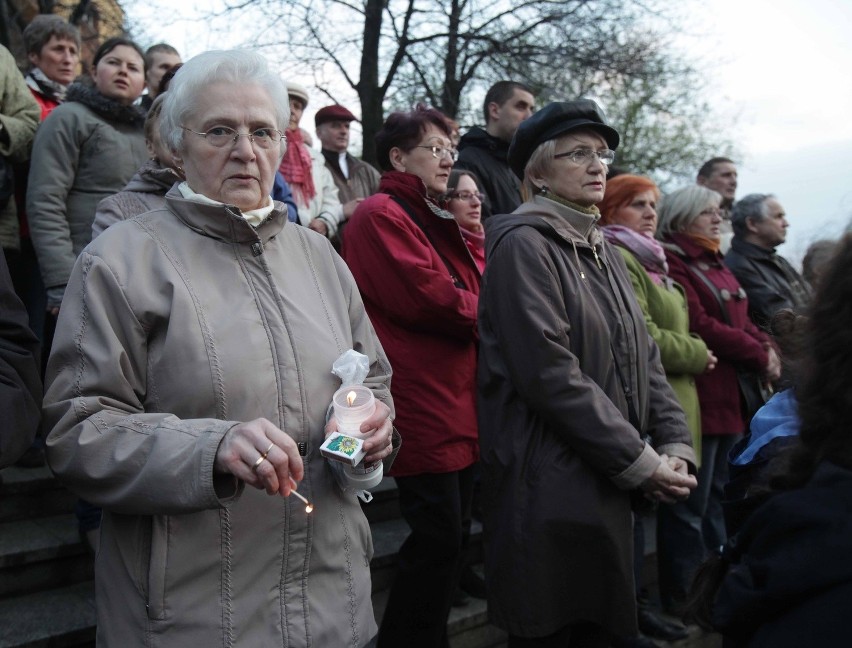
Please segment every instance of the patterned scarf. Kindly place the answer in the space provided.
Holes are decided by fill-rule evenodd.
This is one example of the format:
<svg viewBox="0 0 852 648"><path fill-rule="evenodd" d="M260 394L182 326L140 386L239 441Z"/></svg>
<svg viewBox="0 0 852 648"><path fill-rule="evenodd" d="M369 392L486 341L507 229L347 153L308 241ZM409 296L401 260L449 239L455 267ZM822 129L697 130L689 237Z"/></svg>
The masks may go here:
<svg viewBox="0 0 852 648"><path fill-rule="evenodd" d="M602 228L606 240L612 244L628 250L640 263L656 285L667 284L668 267L663 247L654 239L629 228L619 225L609 225Z"/></svg>
<svg viewBox="0 0 852 648"><path fill-rule="evenodd" d="M298 128L287 130L287 147L279 168L280 171L291 188L293 195L298 206L303 208L307 206L317 193L312 176L312 159L303 140L301 133Z"/></svg>
<svg viewBox="0 0 852 648"><path fill-rule="evenodd" d="M64 102L68 86L59 83L48 78L40 68L34 68L26 75L26 82L29 87L35 90L48 99L57 103Z"/></svg>
<svg viewBox="0 0 852 648"><path fill-rule="evenodd" d="M698 235L686 234L693 242L702 248L714 254L719 254L721 247L721 239L711 239L711 238Z"/></svg>

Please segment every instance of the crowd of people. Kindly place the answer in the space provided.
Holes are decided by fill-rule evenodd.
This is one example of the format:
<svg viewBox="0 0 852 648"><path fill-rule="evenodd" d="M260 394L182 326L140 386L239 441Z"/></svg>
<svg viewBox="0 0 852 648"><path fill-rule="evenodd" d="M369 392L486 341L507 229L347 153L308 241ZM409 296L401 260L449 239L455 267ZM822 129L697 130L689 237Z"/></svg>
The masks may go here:
<svg viewBox="0 0 852 648"><path fill-rule="evenodd" d="M310 92L300 84L283 82L262 56L247 51L205 52L184 63L175 49L161 42L144 51L129 38L109 38L96 52L87 75L78 77L80 36L57 16L38 16L23 32L31 69L23 78L8 51L1 50L0 152L5 169L0 233L5 259L0 275L4 431L0 439L0 465L48 466L77 496L80 533L95 553L99 645L353 646L445 648L449 611L471 595L487 599L490 621L507 631L509 647L642 646L686 637L686 612L743 645L783 645L850 601L850 576L838 551L838 578L813 576L810 589L757 581L767 524L782 529L796 515L817 525L850 511L845 499L834 499L808 517L802 509L835 486L843 494L852 466L842 419L852 401L845 380L829 402L817 386L822 362L841 378L852 370L844 332L852 239L815 243L801 274L775 251L788 233L784 208L772 193L737 197L736 163L720 156L707 160L693 184L665 193L649 178L616 164L621 135L591 99L557 101L537 109L534 90L519 81L499 81L487 91L482 126L460 133L456 122L424 104L388 115L376 139L377 169L349 152L353 111L336 103L315 112L316 150L301 122ZM375 408L360 425L366 471L379 462L396 483L401 514L410 527L379 628L371 604L372 535L357 498L319 449L338 424L329 403L341 384L330 368L348 349L361 353ZM659 602L643 588L644 529L656 523ZM806 330L795 371L776 327L785 312ZM484 524L484 579L470 567L469 541L474 516ZM766 412L782 409L790 425L766 431ZM693 578L713 555L714 577L691 591ZM821 538L831 547L848 538L844 522ZM760 596L786 596L785 602L763 610ZM852 634L847 621L832 618L831 631Z"/></svg>

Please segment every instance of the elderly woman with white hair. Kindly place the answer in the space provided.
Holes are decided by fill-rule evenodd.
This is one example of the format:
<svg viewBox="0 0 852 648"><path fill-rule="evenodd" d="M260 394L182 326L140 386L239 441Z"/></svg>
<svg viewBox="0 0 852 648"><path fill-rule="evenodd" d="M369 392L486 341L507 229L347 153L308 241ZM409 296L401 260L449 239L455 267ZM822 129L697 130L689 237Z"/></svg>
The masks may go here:
<svg viewBox="0 0 852 648"><path fill-rule="evenodd" d="M593 101L554 102L521 123L509 149L509 166L523 182L527 200L512 214L492 216L486 223L487 262L479 304L479 412L487 590L490 619L509 633L509 647L609 646L609 634L634 635L637 631L633 573L631 491L665 502L685 498L693 486L694 456L684 415L664 375L657 346L650 337L621 255L606 242L596 225L606 184L607 164L612 164L619 137Z"/></svg>
<svg viewBox="0 0 852 648"><path fill-rule="evenodd" d="M348 269L323 236L288 222L284 205L270 199L273 176L282 154L289 113L286 88L258 54L238 51L204 53L185 64L175 76L162 108L161 135L187 179L167 192L165 206L112 225L82 252L72 272L48 369L45 418L50 429L47 458L63 484L105 510L96 573L99 646L364 646L377 631L370 598L371 532L354 493L340 489L318 448L335 421L326 422L326 411L339 382L330 369L336 357L352 348L369 357L369 372L364 382L377 398L376 412L361 425L368 463L391 456L390 369ZM316 506L312 513L292 495L297 487Z"/></svg>

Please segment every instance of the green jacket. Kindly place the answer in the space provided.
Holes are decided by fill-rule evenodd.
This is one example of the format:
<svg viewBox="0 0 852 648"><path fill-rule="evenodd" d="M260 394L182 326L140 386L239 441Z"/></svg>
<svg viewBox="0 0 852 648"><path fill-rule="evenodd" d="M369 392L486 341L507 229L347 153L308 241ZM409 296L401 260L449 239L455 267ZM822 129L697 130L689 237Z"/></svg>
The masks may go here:
<svg viewBox="0 0 852 648"><path fill-rule="evenodd" d="M0 46L0 128L0 153L7 161L20 162L28 158L29 148L39 123L40 109L25 82L13 57L5 47ZM0 207L0 243L4 249L20 249L19 228L14 197L4 206Z"/></svg>
<svg viewBox="0 0 852 648"><path fill-rule="evenodd" d="M707 346L701 338L689 332L689 323L686 298L681 285L674 283L672 289L655 284L638 260L626 249L618 247L624 259L640 306L644 314L647 330L659 347L661 360L667 379L684 411L693 441L696 457L700 460L701 425L700 410L694 376L703 372L707 361Z"/></svg>

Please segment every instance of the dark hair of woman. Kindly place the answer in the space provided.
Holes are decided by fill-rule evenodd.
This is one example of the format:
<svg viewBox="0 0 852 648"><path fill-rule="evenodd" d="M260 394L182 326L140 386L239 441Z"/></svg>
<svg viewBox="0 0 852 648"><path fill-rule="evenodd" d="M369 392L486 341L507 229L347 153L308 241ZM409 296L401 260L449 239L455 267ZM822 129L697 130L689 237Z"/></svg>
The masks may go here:
<svg viewBox="0 0 852 648"><path fill-rule="evenodd" d="M392 148L397 147L405 151L409 151L416 146L427 129L429 125L433 125L451 140L451 133L445 116L439 111L424 104L417 104L411 112L395 112L389 115L382 128L375 137L376 145L377 162L383 171L392 171L393 167L390 161L390 152Z"/></svg>
<svg viewBox="0 0 852 648"><path fill-rule="evenodd" d="M445 199L452 198L462 177L466 176L471 178L477 187L481 187L481 184L476 174L471 171L460 169L453 169L450 173L447 184L447 190L443 197Z"/></svg>
<svg viewBox="0 0 852 648"><path fill-rule="evenodd" d="M772 481L772 487L780 489L796 488L805 484L821 461L826 460L848 469L852 469L852 435L848 431L848 420L852 407L852 329L848 326L852 312L852 234L847 234L839 243L837 249L820 282L812 304L800 385L797 392L801 429L799 445L791 454L787 472Z"/></svg>
<svg viewBox="0 0 852 648"><path fill-rule="evenodd" d="M119 46L125 46L134 49L140 56L144 62L144 53L140 46L130 39L122 37L115 37L107 40L100 46L93 57L92 68L96 68L101 59Z"/></svg>
<svg viewBox="0 0 852 648"><path fill-rule="evenodd" d="M178 63L165 72L163 76L160 81L157 92L158 92L158 95L166 92L167 91L172 80L177 72L183 65L183 63Z"/></svg>

